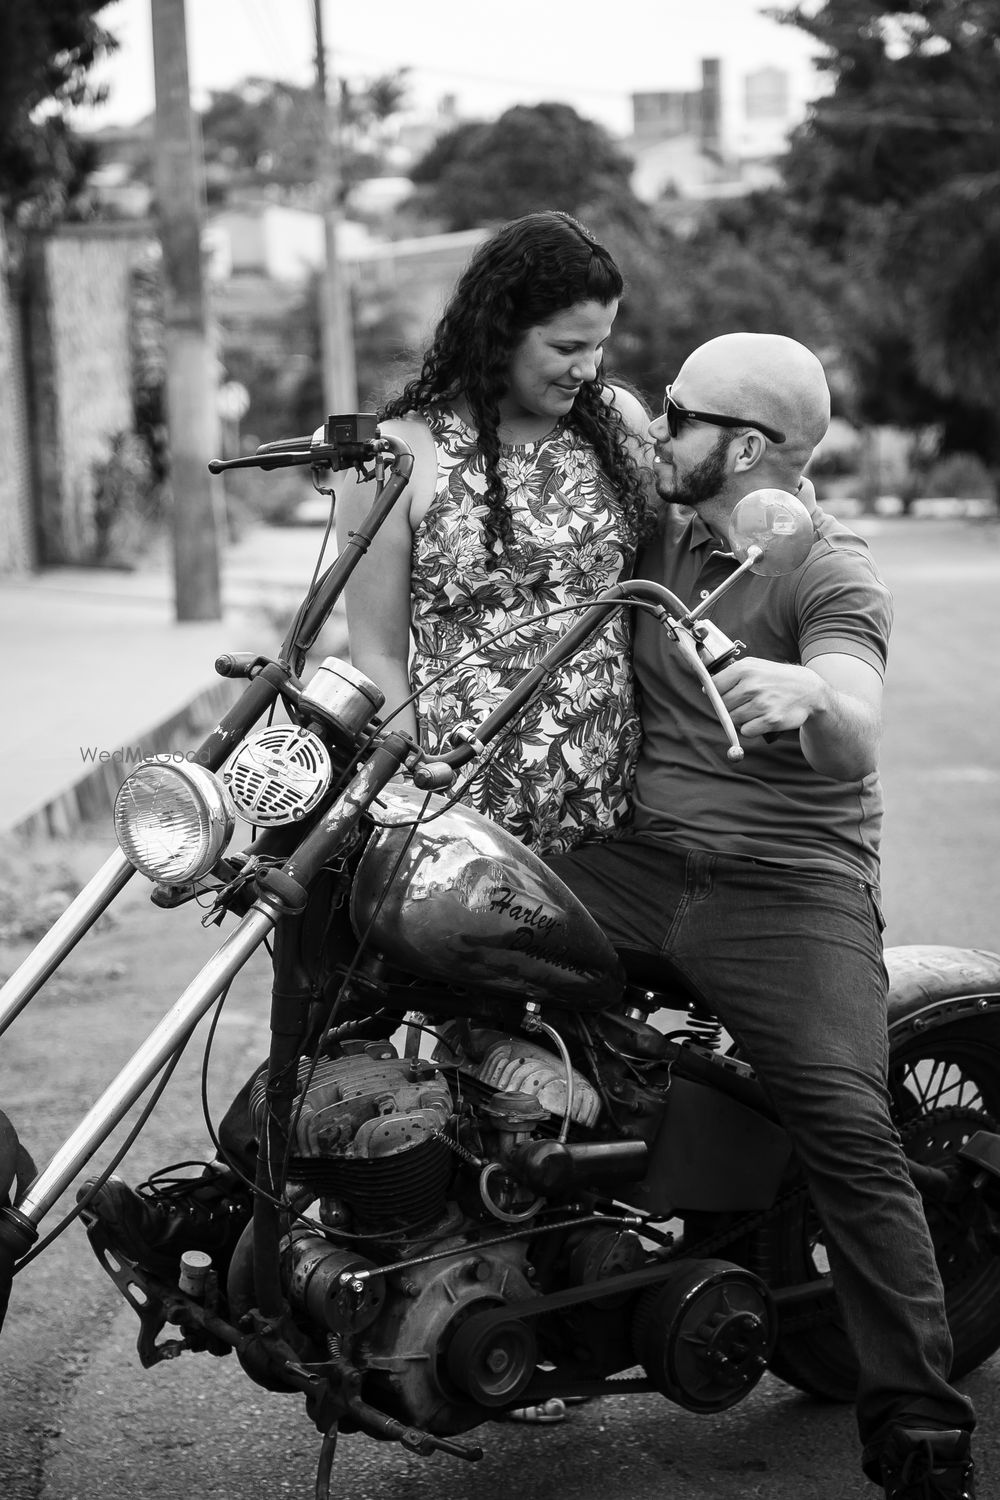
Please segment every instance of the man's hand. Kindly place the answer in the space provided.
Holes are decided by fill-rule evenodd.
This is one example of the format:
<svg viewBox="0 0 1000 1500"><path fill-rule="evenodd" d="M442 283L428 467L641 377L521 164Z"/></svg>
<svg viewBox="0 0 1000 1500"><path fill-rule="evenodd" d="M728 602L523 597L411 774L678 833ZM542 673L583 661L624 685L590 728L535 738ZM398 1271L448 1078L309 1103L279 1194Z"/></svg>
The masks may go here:
<svg viewBox="0 0 1000 1500"><path fill-rule="evenodd" d="M799 729L801 750L812 768L820 774L839 780L861 779L876 769L881 728L881 678L876 670L856 657L833 652L816 656L805 666L749 657L738 660L715 675L715 684L739 732L744 739Z"/></svg>
<svg viewBox="0 0 1000 1500"><path fill-rule="evenodd" d="M832 693L827 684L812 670L801 666L749 657L737 660L715 675L715 683L738 730L745 736L758 736L799 729Z"/></svg>

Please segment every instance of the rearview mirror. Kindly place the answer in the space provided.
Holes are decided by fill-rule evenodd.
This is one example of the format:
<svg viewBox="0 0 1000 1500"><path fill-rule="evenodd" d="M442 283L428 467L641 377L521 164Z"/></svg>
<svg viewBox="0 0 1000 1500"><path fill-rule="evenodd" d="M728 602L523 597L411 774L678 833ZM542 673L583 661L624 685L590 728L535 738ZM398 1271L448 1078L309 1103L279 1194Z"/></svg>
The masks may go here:
<svg viewBox="0 0 1000 1500"><path fill-rule="evenodd" d="M746 562L755 547L760 553L750 564L750 571L761 576L776 576L793 571L805 560L814 540L812 517L804 505L792 493L776 488L768 488L752 492L741 499L733 510L728 530L729 539L734 554L741 563Z"/></svg>

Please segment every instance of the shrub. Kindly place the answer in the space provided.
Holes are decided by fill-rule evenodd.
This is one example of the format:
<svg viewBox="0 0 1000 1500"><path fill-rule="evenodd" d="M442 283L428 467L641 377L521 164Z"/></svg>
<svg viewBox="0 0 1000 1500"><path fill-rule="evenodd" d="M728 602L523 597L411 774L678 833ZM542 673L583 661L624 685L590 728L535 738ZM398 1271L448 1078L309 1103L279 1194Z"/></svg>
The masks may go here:
<svg viewBox="0 0 1000 1500"><path fill-rule="evenodd" d="M92 561L101 566L112 567L131 566L146 550L159 530L163 512L163 488L156 478L146 443L135 432L118 432L112 436L110 450L106 458L92 464L94 545Z"/></svg>
<svg viewBox="0 0 1000 1500"><path fill-rule="evenodd" d="M954 452L941 457L929 465L925 472L920 475L916 493L916 497L951 497L967 499L987 499L995 502L997 497L996 481L978 455L966 452Z"/></svg>
<svg viewBox="0 0 1000 1500"><path fill-rule="evenodd" d="M13 836L4 836L0 841L0 943L36 940L44 934L82 887L70 863L59 854L55 846L37 849L24 845Z"/></svg>

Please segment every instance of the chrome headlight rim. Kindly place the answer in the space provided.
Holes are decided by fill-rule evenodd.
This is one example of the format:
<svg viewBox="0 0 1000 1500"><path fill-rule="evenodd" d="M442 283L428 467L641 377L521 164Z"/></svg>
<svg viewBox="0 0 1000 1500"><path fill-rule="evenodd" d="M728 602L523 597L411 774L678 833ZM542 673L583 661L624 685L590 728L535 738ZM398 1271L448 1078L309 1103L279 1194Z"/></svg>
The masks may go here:
<svg viewBox="0 0 1000 1500"><path fill-rule="evenodd" d="M157 883L177 886L189 884L211 872L231 840L235 826L235 810L229 795L211 771L188 758L167 752L140 762L122 782L115 799L113 818L116 838L123 853L138 871ZM137 794L143 797L164 796L164 813L170 813L169 797L187 799L187 815L194 813L196 827L181 831L179 839L171 845L168 818L154 824L159 850L143 854L143 837L137 821ZM154 775L159 784L152 790L142 784ZM153 829L147 829L145 837L149 843Z"/></svg>

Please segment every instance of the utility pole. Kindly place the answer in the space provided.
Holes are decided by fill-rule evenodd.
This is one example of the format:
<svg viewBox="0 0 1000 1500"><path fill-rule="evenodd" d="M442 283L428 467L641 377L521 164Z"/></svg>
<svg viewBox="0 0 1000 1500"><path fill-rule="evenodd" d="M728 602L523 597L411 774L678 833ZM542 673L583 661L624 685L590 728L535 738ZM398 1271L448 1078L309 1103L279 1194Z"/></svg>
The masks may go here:
<svg viewBox="0 0 1000 1500"><path fill-rule="evenodd" d="M319 107L325 253L325 268L320 283L320 312L323 389L326 410L322 416L356 411L358 401L350 298L338 257L338 231L341 183L340 117L336 80L328 82L323 27L322 0L313 0L316 47L316 90Z"/></svg>
<svg viewBox="0 0 1000 1500"><path fill-rule="evenodd" d="M220 555L223 526L222 484L207 471L207 462L220 452L214 351L211 346L202 267L201 237L204 199L203 161L197 123L190 101L184 0L151 0L155 90L155 146L158 223L165 277L167 406L171 475L175 618L180 622L221 619Z"/></svg>

